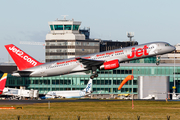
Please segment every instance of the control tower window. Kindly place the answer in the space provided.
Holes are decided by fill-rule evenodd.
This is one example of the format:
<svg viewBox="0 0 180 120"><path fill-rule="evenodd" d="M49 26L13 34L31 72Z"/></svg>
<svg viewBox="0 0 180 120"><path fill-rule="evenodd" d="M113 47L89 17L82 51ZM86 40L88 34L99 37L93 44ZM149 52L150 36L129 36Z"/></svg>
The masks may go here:
<svg viewBox="0 0 180 120"><path fill-rule="evenodd" d="M73 25L64 25L64 30L71 30L72 26Z"/></svg>
<svg viewBox="0 0 180 120"><path fill-rule="evenodd" d="M54 25L54 29L57 30L63 30L63 25Z"/></svg>
<svg viewBox="0 0 180 120"><path fill-rule="evenodd" d="M73 25L73 30L78 30L79 29L79 25Z"/></svg>
<svg viewBox="0 0 180 120"><path fill-rule="evenodd" d="M50 29L53 30L54 30L53 25L50 25Z"/></svg>

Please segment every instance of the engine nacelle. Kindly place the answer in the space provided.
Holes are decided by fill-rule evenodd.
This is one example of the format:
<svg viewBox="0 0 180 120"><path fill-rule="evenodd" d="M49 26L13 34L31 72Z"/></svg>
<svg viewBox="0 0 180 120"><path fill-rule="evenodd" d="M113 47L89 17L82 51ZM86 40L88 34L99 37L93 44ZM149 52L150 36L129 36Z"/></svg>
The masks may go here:
<svg viewBox="0 0 180 120"><path fill-rule="evenodd" d="M117 58L116 60L108 61L104 63L104 64L100 66L100 70L109 70L118 68L120 66L119 61Z"/></svg>

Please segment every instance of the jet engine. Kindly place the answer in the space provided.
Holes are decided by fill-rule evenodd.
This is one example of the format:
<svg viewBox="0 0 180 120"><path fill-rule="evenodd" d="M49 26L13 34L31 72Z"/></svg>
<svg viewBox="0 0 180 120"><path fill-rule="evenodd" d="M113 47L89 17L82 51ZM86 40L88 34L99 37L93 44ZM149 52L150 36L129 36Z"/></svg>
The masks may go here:
<svg viewBox="0 0 180 120"><path fill-rule="evenodd" d="M104 62L104 64L100 66L100 70L109 70L117 68L120 66L119 61L118 59L114 59L116 60L112 60L110 61Z"/></svg>

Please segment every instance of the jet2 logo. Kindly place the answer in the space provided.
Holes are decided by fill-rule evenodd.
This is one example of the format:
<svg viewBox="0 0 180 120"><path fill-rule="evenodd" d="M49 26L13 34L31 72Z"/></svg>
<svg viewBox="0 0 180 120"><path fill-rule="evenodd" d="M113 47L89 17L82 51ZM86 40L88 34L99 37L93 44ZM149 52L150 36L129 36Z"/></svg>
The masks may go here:
<svg viewBox="0 0 180 120"><path fill-rule="evenodd" d="M158 52L156 51L157 45L155 44L151 44L148 48L147 45L143 45L145 46L143 48L139 48L135 50L135 47L132 48L131 53L132 54L128 54L127 57L128 58L130 59L136 57L141 57L143 55L147 56L148 55L155 54Z"/></svg>
<svg viewBox="0 0 180 120"><path fill-rule="evenodd" d="M14 46L13 47L9 47L9 51L10 50L21 58L23 59L34 66L36 66L37 62L31 59L28 55L24 55L24 53L20 50Z"/></svg>
<svg viewBox="0 0 180 120"><path fill-rule="evenodd" d="M91 87L91 83L87 85L89 86L86 87L86 92L88 92Z"/></svg>
<svg viewBox="0 0 180 120"><path fill-rule="evenodd" d="M129 54L128 53L127 58L129 58L130 59L136 57L134 56L139 57L140 57L144 54L146 57L148 55L147 50L148 48L146 44L143 48L138 48L136 51L134 46L132 49L132 54L131 55Z"/></svg>

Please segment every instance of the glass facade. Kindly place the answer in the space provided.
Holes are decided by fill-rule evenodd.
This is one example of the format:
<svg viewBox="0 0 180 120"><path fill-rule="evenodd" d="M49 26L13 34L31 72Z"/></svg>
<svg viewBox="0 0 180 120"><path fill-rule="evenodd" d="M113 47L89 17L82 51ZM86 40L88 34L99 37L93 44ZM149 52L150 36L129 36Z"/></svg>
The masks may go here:
<svg viewBox="0 0 180 120"><path fill-rule="evenodd" d="M54 30L53 25L50 25L50 29L53 30Z"/></svg>
<svg viewBox="0 0 180 120"><path fill-rule="evenodd" d="M72 25L64 25L64 30L72 30Z"/></svg>
<svg viewBox="0 0 180 120"><path fill-rule="evenodd" d="M79 30L79 26L81 25L50 25L50 29L53 30Z"/></svg>
<svg viewBox="0 0 180 120"><path fill-rule="evenodd" d="M156 57L149 57L147 58L139 59L130 61L130 63L156 63L157 61ZM157 58L160 60L160 57Z"/></svg>
<svg viewBox="0 0 180 120"><path fill-rule="evenodd" d="M73 25L73 30L79 30L79 25Z"/></svg>
<svg viewBox="0 0 180 120"><path fill-rule="evenodd" d="M127 93L131 94L133 91L133 94L138 94L138 84L137 79L138 81L138 76L170 76L170 81L169 92L172 92L172 88L174 80L174 76L175 74L176 88L176 92L179 93L180 91L180 66L176 66L175 69L175 73L173 64L168 65L164 66L157 66L154 64L149 65L143 64L134 63L134 64L129 63L127 64L121 64L121 67L118 68L113 70L99 71L98 70L99 77L93 79L93 94L98 94L101 90L101 94L122 94ZM62 90L81 90L85 88L88 82L90 75L66 75L50 77L14 77L10 75L8 75L8 80L7 78L6 86L11 87L25 86L27 90L28 89L35 89L39 90L40 94L43 94L49 92L47 91L57 90L55 91ZM120 84L124 79L124 78L133 73L134 77L134 80L130 81L129 81L124 85L120 91L118 91L118 88Z"/></svg>
<svg viewBox="0 0 180 120"><path fill-rule="evenodd" d="M63 30L63 25L54 25L54 29L57 30Z"/></svg>
<svg viewBox="0 0 180 120"><path fill-rule="evenodd" d="M45 51L46 57L45 55L46 61L46 62L50 62L60 60L69 58L76 57L93 53L95 53L99 52L99 41L91 40L46 40L46 47Z"/></svg>
<svg viewBox="0 0 180 120"><path fill-rule="evenodd" d="M68 43L69 42L46 42L46 46L66 46Z"/></svg>

